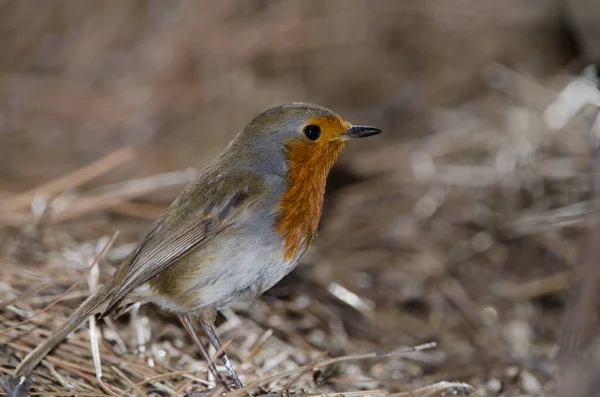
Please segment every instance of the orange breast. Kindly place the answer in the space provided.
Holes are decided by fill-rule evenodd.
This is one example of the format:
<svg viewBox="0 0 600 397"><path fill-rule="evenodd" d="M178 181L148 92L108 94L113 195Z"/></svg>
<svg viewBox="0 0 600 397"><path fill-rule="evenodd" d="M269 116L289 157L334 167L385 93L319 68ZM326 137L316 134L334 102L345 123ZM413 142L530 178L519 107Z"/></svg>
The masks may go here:
<svg viewBox="0 0 600 397"><path fill-rule="evenodd" d="M283 256L287 259L291 259L307 248L313 235L317 229L321 215L326 179L330 170L344 146L343 141L326 141L322 143L308 142L299 139L287 145L288 170L288 188L282 197L279 207L279 214L274 228L284 237L284 249Z"/></svg>

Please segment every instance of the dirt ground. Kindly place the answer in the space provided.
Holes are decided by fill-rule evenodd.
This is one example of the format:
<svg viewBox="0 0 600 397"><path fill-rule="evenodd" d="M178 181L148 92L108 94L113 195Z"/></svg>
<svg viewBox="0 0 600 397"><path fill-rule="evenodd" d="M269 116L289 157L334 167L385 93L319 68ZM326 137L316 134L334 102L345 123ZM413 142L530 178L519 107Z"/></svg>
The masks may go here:
<svg viewBox="0 0 600 397"><path fill-rule="evenodd" d="M7 374L109 275L198 169L208 164L255 114L277 103L308 100L333 109L352 122L380 126L386 133L349 146L328 179L324 213L318 236L298 268L258 300L222 312L217 329L245 383L278 395L431 396L474 394L483 396L598 395L597 311L596 226L596 141L591 134L597 107L575 108L585 100L600 106L600 97L593 81L576 80L586 65L597 60L593 8L581 1L520 0L446 1L339 0L105 1L0 1L0 149L0 376ZM176 317L145 305L117 319L89 324L74 333L36 369L31 395L123 395L178 396L209 389L215 383ZM113 246L91 271L89 267L117 230ZM93 363L90 343L99 332L99 364Z"/></svg>

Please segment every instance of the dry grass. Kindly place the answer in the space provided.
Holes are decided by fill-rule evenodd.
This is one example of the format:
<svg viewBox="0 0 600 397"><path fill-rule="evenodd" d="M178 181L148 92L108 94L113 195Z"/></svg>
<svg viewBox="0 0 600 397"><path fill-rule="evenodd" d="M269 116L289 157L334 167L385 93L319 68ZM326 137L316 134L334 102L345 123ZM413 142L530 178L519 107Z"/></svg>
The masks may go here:
<svg viewBox="0 0 600 397"><path fill-rule="evenodd" d="M0 2L0 44L5 54L0 60L0 374L6 374L112 272L180 190L255 113L271 105L292 100L309 100L335 108L352 120L384 127L386 134L363 145L351 145L331 177L320 234L298 269L258 300L221 313L217 329L246 385L282 396L439 396L453 394L501 395L584 394L597 374L595 353L595 278L593 257L595 196L590 128L597 111L592 105L571 115L568 109L583 98L594 99L597 90L575 85L575 95L556 96L573 77L556 70L573 56L562 45L555 2L492 1L451 8L444 2L368 2L352 0L265 2L261 1L75 2ZM61 345L36 369L32 395L178 395L209 390L215 383L186 334L174 317L148 305L107 323L90 322ZM120 235L97 266L89 266L118 230ZM402 350L434 341L437 347L411 352ZM570 301L568 292L574 282L579 288Z"/></svg>
<svg viewBox="0 0 600 397"><path fill-rule="evenodd" d="M387 395L399 390L418 389L424 395L439 395L453 388L470 394L469 387L452 384L427 385L442 381L462 380L488 391L534 394L553 390L552 377L556 367L560 298L569 286L579 259L580 243L592 214L589 151L590 115L596 117L596 108L585 108L556 130L548 129L544 111L550 103L549 88L527 79L529 97L542 106L537 108L520 104L522 92L509 99L504 93L440 113L440 131L402 146L411 156L405 165L370 163L367 157L363 168L380 167L380 176L357 182L330 195L328 209L319 240L306 259L312 266L303 266L261 300L224 312L218 328L248 387L260 386L283 393L323 394L362 389L360 395ZM185 183L192 173L170 174L173 179L160 176L75 192L70 188L100 174L94 168L109 170L106 159L34 190L40 194L22 194L6 200L2 218L23 220L18 225L4 228L1 324L10 331L0 334L3 352L0 371L8 375L21 357L43 339L89 292L89 287L72 285L107 242L107 238L85 239L91 221L97 232L117 228L106 212L121 213L119 206L134 203L138 193L148 194L169 187L165 179ZM81 329L50 355L35 373L34 395L60 395L60 390L75 390L82 395L104 395L97 378L115 395L180 395L214 385L205 366L173 317L145 307L120 320L99 326L102 333L98 348L102 372L91 363L90 332ZM101 280L133 246L120 239L100 266ZM432 340L440 343L438 348L414 352L397 350L400 345L414 345ZM502 67L493 70L503 81L526 78ZM482 118L490 108L503 119L497 124ZM75 216L62 216L85 202L94 203ZM93 198L105 195L119 198L112 206ZM349 358L325 360L325 355ZM398 172L384 172L387 166ZM388 351L386 355L367 352Z"/></svg>
<svg viewBox="0 0 600 397"><path fill-rule="evenodd" d="M197 360L195 350L182 340L186 338L177 325L169 322L160 334L151 339L149 319L134 309L127 327L115 325L111 320L104 331L104 343L98 347L96 323L90 318L91 335L81 331L68 341L44 362L36 380L43 384L48 379L61 387L82 392L127 395L133 392L144 395L160 391L174 396L211 384L212 380L207 378L206 366ZM61 231L54 221L65 221L50 204L60 197L47 202L39 217L27 210L20 214L26 226L33 226L37 234L42 228L51 230L35 237L38 247L20 245L23 235L11 233L4 252L9 263L2 264L7 276L3 282L2 322L4 328L0 332L3 349L13 351L18 357L28 350L30 344L47 336L49 332L64 320L69 311L69 301L79 300L87 294L87 289L78 285L87 275L90 292L97 288L99 272L95 266L115 240L102 239L96 243L88 242L67 249L66 241L73 243L72 236ZM285 341L273 336L273 329L265 329L250 320L245 321L245 331L236 337L242 346L228 348L242 360L241 367L247 369L253 375L247 375L248 391L263 385L270 389L303 385L318 368L328 369L347 361L380 360L410 355L435 346L425 345L383 353L358 354L324 360L325 353L312 348L307 352L308 342L294 347L294 335L286 335ZM93 261L75 281L56 269L57 263L46 263L37 266L37 272L20 271L18 252L34 248L40 259L58 258L58 266L64 267ZM79 176L84 172L78 172L39 187L32 197L34 201L53 190L49 186L70 186L83 181ZM19 204L24 203L27 193L5 201L4 215L15 215ZM221 331L233 331L242 322L233 312L227 311L225 321L220 327ZM131 191L141 181L135 180L121 184L122 190ZM108 162L104 159L84 168L99 170ZM45 238L61 240L62 251L54 251L53 244ZM2 362L2 372L9 375L12 358ZM39 284L44 273L51 278L27 291L20 293L26 286ZM163 187L164 183L145 184L150 191ZM127 245L112 252L122 256L132 245ZM54 395L59 391L50 387L48 392L33 393L39 395ZM193 371L179 371L174 368L183 365L197 369ZM98 205L89 212L103 211L107 208L98 201ZM97 351L94 364L90 364L90 351ZM73 203L81 202L81 197L70 197ZM99 172L87 172L88 180ZM277 368L285 371L268 376ZM452 384L439 387L467 387ZM72 206L67 203L63 208L68 212ZM382 391L371 391L378 395L388 394ZM35 385L35 392L46 388ZM66 370L71 376L58 374ZM61 289L65 291L57 294L52 292ZM161 183L163 178L152 178ZM98 190L116 191L111 188ZM268 310L266 306L258 310Z"/></svg>

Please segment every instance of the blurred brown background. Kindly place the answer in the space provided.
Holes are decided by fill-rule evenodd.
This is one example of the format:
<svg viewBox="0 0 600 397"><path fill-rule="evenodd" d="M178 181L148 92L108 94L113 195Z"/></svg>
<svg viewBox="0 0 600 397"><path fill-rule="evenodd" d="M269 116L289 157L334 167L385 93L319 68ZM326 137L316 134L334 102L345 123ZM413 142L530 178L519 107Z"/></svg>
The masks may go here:
<svg viewBox="0 0 600 397"><path fill-rule="evenodd" d="M31 186L62 174L118 148L131 145L149 148L127 172L143 174L206 164L253 115L274 104L291 101L312 101L335 109L351 120L380 125L388 132L383 138L368 143L372 147L428 133L427 113L431 108L458 104L484 91L483 74L493 61L545 76L561 69L580 52L579 35L576 42L572 22L582 20L582 43L593 43L593 30L586 2L571 0L572 19L566 11L568 5L555 0L413 1L330 0L326 1L101 1L51 1L30 0L0 2L0 48L0 162L2 183L21 187ZM353 148L344 158L349 163L361 148Z"/></svg>
<svg viewBox="0 0 600 397"><path fill-rule="evenodd" d="M588 125L579 123L557 133L548 130L543 114L558 92L588 63L600 60L600 3L584 0L300 0L94 1L0 0L0 198L6 198L64 175L123 147L139 147L133 160L67 193L83 198L97 186L208 164L255 114L282 102L309 101L331 108L353 122L380 126L386 134L349 146L330 177L321 234L300 269L262 299L259 312L241 312L261 330L269 328L292 349L305 349L307 356L289 361L302 366L321 349L336 355L393 348L399 345L438 341L441 347L434 353L404 361L369 362L346 372L367 377L358 383L333 381L333 391L373 388L401 391L443 380L464 380L488 395L535 395L553 391L562 320L570 279L580 260L591 196ZM155 213L170 202L179 189L134 197L133 203L154 205L131 211L83 211L81 234L68 233L78 243L123 229L123 243L142 237ZM6 264L6 300L24 292L19 266L46 263L41 271L57 275L65 265L51 265L65 240L32 261L31 252L46 238L26 228L27 222L13 218L2 236L16 244L0 244ZM246 329L228 329L225 334L238 345ZM293 365L286 361L276 368L281 371Z"/></svg>

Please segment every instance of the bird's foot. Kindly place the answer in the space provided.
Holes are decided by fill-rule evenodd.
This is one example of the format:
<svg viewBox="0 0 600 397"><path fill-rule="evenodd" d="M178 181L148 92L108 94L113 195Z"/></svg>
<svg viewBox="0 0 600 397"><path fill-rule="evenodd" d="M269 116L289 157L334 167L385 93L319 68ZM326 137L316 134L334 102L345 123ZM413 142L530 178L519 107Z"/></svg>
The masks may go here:
<svg viewBox="0 0 600 397"><path fill-rule="evenodd" d="M26 397L29 393L29 387L31 383L31 379L28 377L22 377L18 378L10 377L6 377L4 378L0 378L0 384L6 393L6 397Z"/></svg>

